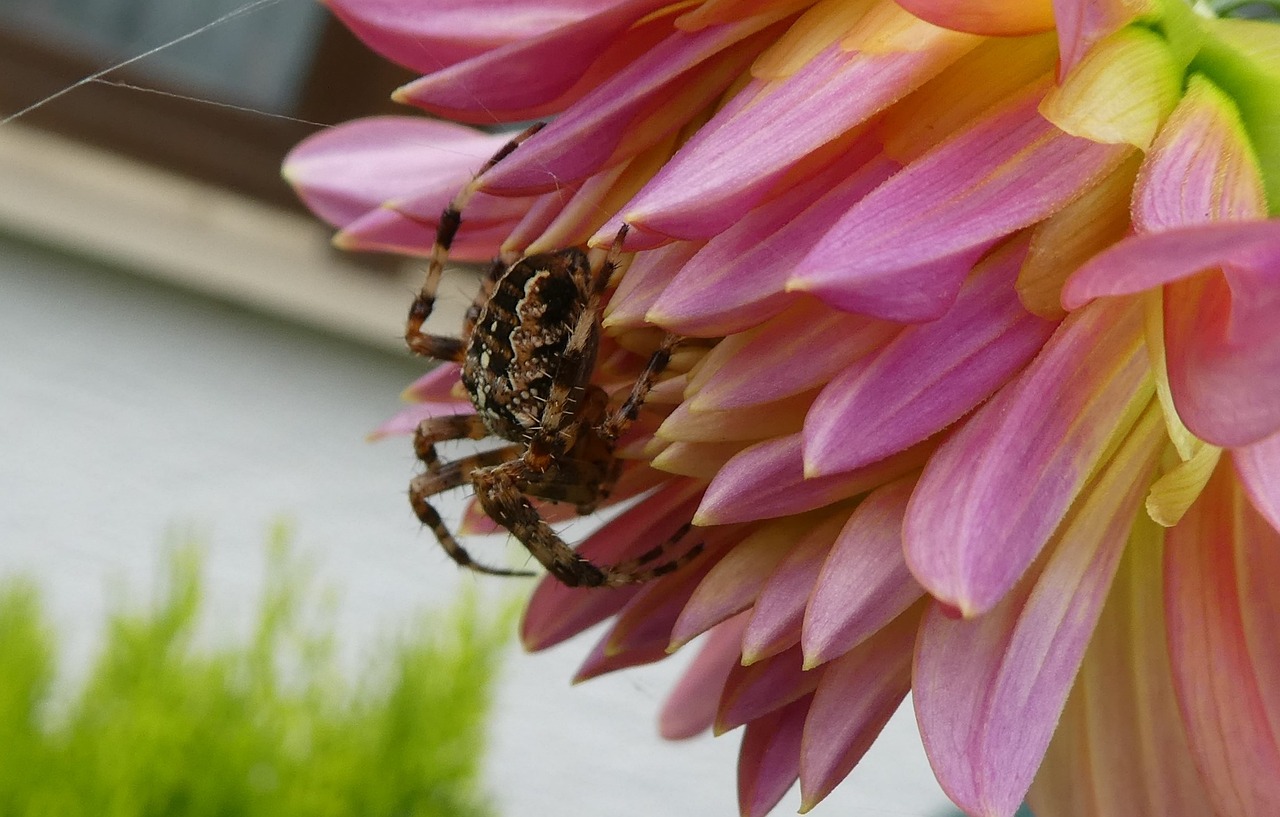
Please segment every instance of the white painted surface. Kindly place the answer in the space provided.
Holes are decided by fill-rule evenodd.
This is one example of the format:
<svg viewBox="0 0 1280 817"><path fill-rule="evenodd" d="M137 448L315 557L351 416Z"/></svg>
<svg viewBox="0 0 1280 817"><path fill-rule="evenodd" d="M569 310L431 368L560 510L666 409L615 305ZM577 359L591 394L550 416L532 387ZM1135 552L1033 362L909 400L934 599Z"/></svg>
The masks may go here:
<svg viewBox="0 0 1280 817"><path fill-rule="evenodd" d="M111 585L149 590L166 528L194 528L209 542L210 604L220 619L245 624L262 578L262 542L270 520L284 515L294 520L299 548L312 556L322 581L341 591L340 637L347 644L375 638L406 621L411 611L446 602L463 581L492 589L497 580L459 573L411 517L403 496L413 461L403 441L367 445L361 435L396 408L395 395L419 370L417 364L32 248L0 244L0 573L23 572L39 578L61 634L69 637L72 665L90 655ZM494 719L488 779L506 817L736 815L734 775L737 734L668 745L655 737L654 717L682 659L569 688L567 680L592 644L590 635L538 656L511 655ZM878 817L933 817L951 812L927 769L909 713L901 713L867 761L815 814ZM776 812L789 813L799 801L794 791Z"/></svg>

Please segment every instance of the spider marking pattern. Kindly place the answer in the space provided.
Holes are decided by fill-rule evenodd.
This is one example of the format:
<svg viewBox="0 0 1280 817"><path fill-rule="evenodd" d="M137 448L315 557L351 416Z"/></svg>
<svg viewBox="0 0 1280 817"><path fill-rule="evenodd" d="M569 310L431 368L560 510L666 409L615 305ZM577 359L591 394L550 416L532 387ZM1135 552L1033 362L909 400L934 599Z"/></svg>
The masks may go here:
<svg viewBox="0 0 1280 817"><path fill-rule="evenodd" d="M466 315L461 338L426 334L422 327L433 308L437 288L466 203L477 188L479 178L540 128L537 124L510 141L486 163L442 213L425 280L410 309L404 338L412 353L462 365L461 379L476 410L473 414L428 418L415 430L414 451L426 470L413 478L408 494L416 515L458 565L495 575L531 575L526 571L490 567L474 561L446 526L429 500L437 494L470 483L485 513L515 536L554 577L568 586L616 586L648 581L676 570L699 555L701 544L673 559L659 561L690 528L686 525L667 541L630 560L609 566L596 565L574 551L539 514L529 498L571 503L579 514L589 514L608 496L620 473L622 463L614 455L617 439L631 424L681 339L667 334L621 405L611 409L606 391L591 382L599 342L603 292L616 269L627 230L624 225L606 253L573 248L493 263ZM510 444L445 463L434 449L439 441L502 437Z"/></svg>

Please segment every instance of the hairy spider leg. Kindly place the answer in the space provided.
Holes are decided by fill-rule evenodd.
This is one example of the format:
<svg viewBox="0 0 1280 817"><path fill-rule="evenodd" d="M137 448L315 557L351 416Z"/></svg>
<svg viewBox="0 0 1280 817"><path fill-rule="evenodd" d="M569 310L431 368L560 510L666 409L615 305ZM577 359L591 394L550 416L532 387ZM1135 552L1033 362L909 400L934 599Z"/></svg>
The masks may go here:
<svg viewBox="0 0 1280 817"><path fill-rule="evenodd" d="M702 545L697 545L681 556L643 571L634 569L655 559L667 550L669 543L664 543L635 559L614 567L600 567L574 551L541 516L526 497L531 483L528 467L522 459L515 459L488 469L473 471L472 478L481 506L489 517L510 531L549 572L565 585L572 587L612 587L646 582L677 570L697 556L702 551Z"/></svg>
<svg viewBox="0 0 1280 817"><path fill-rule="evenodd" d="M545 123L536 123L512 139L487 161L442 213L425 279L410 308L406 325L405 340L411 351L421 356L452 362L461 362L465 355L468 339L426 334L421 329L434 308L436 293L452 243L461 224L462 211L479 187L479 181L483 174L509 155L522 143L540 130Z"/></svg>
<svg viewBox="0 0 1280 817"><path fill-rule="evenodd" d="M446 553L459 565L485 574L510 576L533 576L530 571L492 567L475 561L444 524L438 512L429 501L430 497L468 483L476 471L489 468L518 456L521 446L513 445L471 455L458 460L441 464L431 448L432 462L428 463L428 472L414 477L410 484L409 495L411 504L418 519L434 533Z"/></svg>
<svg viewBox="0 0 1280 817"><path fill-rule="evenodd" d="M659 378L666 369L676 348L685 341L683 337L668 333L663 338L657 350L653 352L645 369L633 385L632 390L623 404L606 418L601 427L600 436L612 446L637 418L642 405Z"/></svg>
<svg viewBox="0 0 1280 817"><path fill-rule="evenodd" d="M573 422L575 414L571 409L575 391L585 396L600 330L599 325L603 290L616 270L629 227L624 224L619 230L608 251L590 277L585 303L564 350L559 367L555 373L540 420L540 425L532 434L523 460L534 471L545 471L552 462L566 453L576 442L578 429Z"/></svg>

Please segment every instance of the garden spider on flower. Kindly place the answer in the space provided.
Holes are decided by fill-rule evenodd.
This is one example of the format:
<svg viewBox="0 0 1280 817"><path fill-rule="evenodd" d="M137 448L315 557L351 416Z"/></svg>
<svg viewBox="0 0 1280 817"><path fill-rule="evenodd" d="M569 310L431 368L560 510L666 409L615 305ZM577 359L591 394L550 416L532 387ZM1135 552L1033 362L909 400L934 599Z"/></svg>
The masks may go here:
<svg viewBox="0 0 1280 817"><path fill-rule="evenodd" d="M620 474L621 462L613 455L619 437L630 425L681 339L667 334L621 406L611 409L606 391L591 382L601 331L602 294L618 264L627 230L623 225L607 252L589 253L578 247L523 257L509 266L496 260L468 313L461 338L425 334L421 328L431 312L449 249L461 222L461 213L482 175L542 127L538 124L508 142L443 211L424 284L410 308L405 338L412 353L462 365L461 378L477 413L428 418L415 431L415 452L427 469L412 480L408 494L417 517L432 530L453 561L475 570L497 575L528 575L527 571L493 568L475 562L444 524L429 498L470 482L486 515L512 533L551 574L568 586L614 586L643 582L674 571L699 555L701 544L668 561L653 564L688 528L634 559L611 566L595 565L571 549L542 517L528 498L572 503L580 515L592 512L607 495ZM512 443L446 463L439 459L434 444L446 440L481 439L492 435Z"/></svg>

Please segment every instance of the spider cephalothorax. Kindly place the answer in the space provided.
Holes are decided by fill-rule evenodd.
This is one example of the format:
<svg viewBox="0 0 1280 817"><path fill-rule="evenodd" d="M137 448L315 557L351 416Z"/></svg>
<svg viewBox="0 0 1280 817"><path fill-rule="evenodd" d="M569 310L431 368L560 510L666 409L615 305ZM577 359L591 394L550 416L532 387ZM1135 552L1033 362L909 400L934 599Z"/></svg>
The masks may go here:
<svg viewBox="0 0 1280 817"><path fill-rule="evenodd" d="M664 542L629 563L598 567L574 552L539 514L529 498L571 503L579 513L590 513L607 497L621 470L614 453L618 438L633 421L680 339L665 337L622 405L611 409L606 391L590 382L599 345L602 295L618 263L627 230L623 227L607 252L571 248L494 263L467 315L462 338L427 335L421 329L431 310L450 244L461 222L461 211L476 184L470 184L443 213L425 283L410 311L405 340L415 354L462 364L462 379L477 413L430 418L422 423L415 434L415 451L427 470L412 480L409 497L419 520L432 529L448 554L460 564L487 573L518 575L524 572L488 567L475 563L444 524L428 499L446 490L471 483L485 514L514 534L553 575L567 585L610 586L639 582L673 571L698 554L697 545L675 559L653 565L667 550ZM506 439L511 444L449 462L441 462L434 448L438 441L490 436ZM483 167L477 177L512 151L535 127L513 140Z"/></svg>

